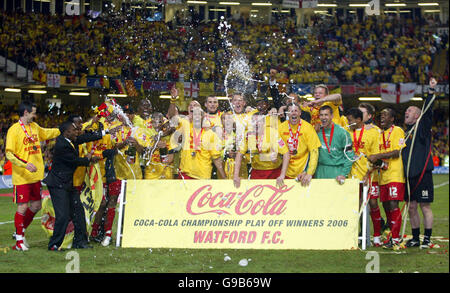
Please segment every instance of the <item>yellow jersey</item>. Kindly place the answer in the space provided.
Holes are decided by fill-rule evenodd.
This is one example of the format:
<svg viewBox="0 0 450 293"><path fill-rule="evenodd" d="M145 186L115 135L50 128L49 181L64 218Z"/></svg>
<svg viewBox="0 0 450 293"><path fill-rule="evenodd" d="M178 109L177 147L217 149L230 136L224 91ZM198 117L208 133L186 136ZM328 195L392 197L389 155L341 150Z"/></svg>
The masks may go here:
<svg viewBox="0 0 450 293"><path fill-rule="evenodd" d="M296 178L305 168L308 161L310 150L321 148L321 143L313 126L306 121L301 119L299 125L291 126L288 120L280 124L278 131L283 141L287 146L291 145L294 149L291 153L290 161L287 169L286 176L292 178ZM298 143L294 143L297 136ZM291 136L291 130L292 132L292 139Z"/></svg>
<svg viewBox="0 0 450 293"><path fill-rule="evenodd" d="M150 137L155 135L157 134L155 129L153 128L152 121L151 117L150 117L146 119L141 118L139 115L135 115L132 122L134 126L138 127L143 129L146 135L146 136Z"/></svg>
<svg viewBox="0 0 450 293"><path fill-rule="evenodd" d="M26 165L28 163L32 163L37 168L37 172L30 172L23 166L12 164L12 181L13 185L20 185L34 183L43 180L44 176L44 165L40 142L43 141L53 139L60 135L59 129L55 128L42 128L37 123L33 122L27 125L23 125L26 131L26 134L19 123L20 122L15 122L8 130L7 134L5 151L6 153L10 152L19 160Z"/></svg>
<svg viewBox="0 0 450 293"><path fill-rule="evenodd" d="M380 178L379 171L380 173L379 169L374 169L372 172L372 182L374 183L379 181L379 176ZM378 126L373 123L370 124L377 132L379 136L381 132L381 130ZM378 147L377 152L379 152L379 148Z"/></svg>
<svg viewBox="0 0 450 293"><path fill-rule="evenodd" d="M211 129L214 129L214 127L222 127L222 123L221 119L223 112L218 111L216 114L211 114L205 113L205 121L207 125L208 123L207 127Z"/></svg>
<svg viewBox="0 0 450 293"><path fill-rule="evenodd" d="M102 177L103 182L106 183L106 179L105 175L106 173L105 168L105 164L106 160L103 156L103 151L109 149L113 149L113 138L111 134L106 134L99 140L92 142L86 143L86 150L92 153L92 155L102 158L99 162L100 170ZM103 125L105 130L110 130L122 124L122 123L118 121L108 122L101 116L100 121ZM98 129L98 124L96 123L92 125L92 129Z"/></svg>
<svg viewBox="0 0 450 293"><path fill-rule="evenodd" d="M249 124L247 135L239 144L239 149L240 153L245 155L249 150L250 154L250 161L252 169L259 170L273 170L279 168L282 163L282 159L278 154L283 155L289 151L286 145L279 136L278 129L280 124L278 118L269 115L265 117L265 126L262 134L258 135L254 129L253 124ZM276 160L272 161L272 156L276 156Z"/></svg>
<svg viewBox="0 0 450 293"><path fill-rule="evenodd" d="M170 140L170 150L178 148L180 144L178 140L181 134L182 141L181 146L180 163L179 167L180 171L193 178L200 179L210 179L211 177L213 160L217 159L221 157L221 151L222 147L219 139L213 131L209 129L194 130L192 122L184 118L180 118L177 130L172 136Z"/></svg>
<svg viewBox="0 0 450 293"><path fill-rule="evenodd" d="M200 179L210 179L212 170L212 161L221 157L220 149L211 148L214 144L216 137L215 133L210 130L205 130L201 135L201 143L200 147L196 149L184 148L181 150L180 167L181 172L185 173L189 176L193 178Z"/></svg>
<svg viewBox="0 0 450 293"><path fill-rule="evenodd" d="M132 154L130 147L128 145L118 151L120 152L114 157L114 166L117 179L121 180L132 179L142 179L142 171L140 165L140 154L135 150ZM136 128L132 129L128 127L123 125L121 130L116 133L112 138L112 146L124 142L129 136L133 137L137 140L140 145L144 146L145 144L144 138L145 132L140 128Z"/></svg>
<svg viewBox="0 0 450 293"><path fill-rule="evenodd" d="M161 161L160 149L156 148L153 153L150 159L150 162L146 162L145 169L144 179L173 179L173 174L174 168L173 164L166 164ZM167 149L169 149L170 143L170 136L160 137L160 140L165 142L167 146ZM153 145L149 147L153 148Z"/></svg>
<svg viewBox="0 0 450 293"><path fill-rule="evenodd" d="M107 149L112 147L111 143L111 139L109 133L99 140L85 143L79 146L79 157L86 157L87 154L90 153L94 156L102 158L99 162L100 170L102 177L103 182L106 182L105 175L105 161L103 158L103 151ZM84 183L87 167L83 166L78 166L74 173L73 180L74 186L80 186ZM82 129L86 130L88 127L94 129L98 129L98 123L92 124L89 121L84 123ZM103 116L100 120L103 124L105 129L110 129L109 124L105 122Z"/></svg>
<svg viewBox="0 0 450 293"><path fill-rule="evenodd" d="M138 115L134 115L132 122L134 126L143 127L144 127L146 123L145 124L145 120ZM151 119L150 120L151 122Z"/></svg>
<svg viewBox="0 0 450 293"><path fill-rule="evenodd" d="M405 182L402 159L401 158L401 148L403 148L405 144L405 137L403 129L397 126L392 125L391 127L386 130L382 130L379 136L379 153L387 153L396 150L400 151L400 156L397 158L392 158L385 160L388 164L387 170L380 170L379 185L385 185L392 182L403 183Z"/></svg>
<svg viewBox="0 0 450 293"><path fill-rule="evenodd" d="M78 166L74 172L73 179L73 185L77 187L82 185L84 183L86 171L86 166ZM79 157L86 157L86 156L90 151L90 146L92 146L92 145L91 141L90 143L86 143L78 146L79 153Z"/></svg>
<svg viewBox="0 0 450 293"><path fill-rule="evenodd" d="M248 129L252 115L256 112L254 111L253 111L249 113L233 114L233 112L228 112L228 114L231 114L235 123L236 123L236 133L238 134L243 130L244 132Z"/></svg>
<svg viewBox="0 0 450 293"><path fill-rule="evenodd" d="M339 120L340 122L338 124L345 129L348 130L348 120L346 116L341 116Z"/></svg>
<svg viewBox="0 0 450 293"><path fill-rule="evenodd" d="M341 117L339 113L339 105L337 105L332 102L326 102L321 105L322 106L312 107L307 107L301 106L301 110L310 113L311 117L311 121L310 124L312 125L321 124L319 115L319 111L321 107L326 106L330 106L332 109L333 113L333 118L332 120L334 123L342 126L343 121L341 121ZM345 125L345 120L344 123Z"/></svg>
<svg viewBox="0 0 450 293"><path fill-rule="evenodd" d="M379 141L379 134L378 130L374 128L366 129L365 126L363 128L350 131L350 133L352 140L353 150L356 156L362 155L358 160L353 163L350 175L353 178L357 178L362 181L364 177L371 166L371 165L367 158L369 156L378 153ZM378 173L374 169L373 174Z"/></svg>
<svg viewBox="0 0 450 293"><path fill-rule="evenodd" d="M134 126L140 127L143 128L154 129L152 124L152 120L151 116L146 119L141 118L139 115L134 115L132 122Z"/></svg>
<svg viewBox="0 0 450 293"><path fill-rule="evenodd" d="M223 139L224 143L223 152L223 157L225 157L227 153L227 152L232 151L236 152L237 148L236 134L234 132L230 134L224 134L224 138ZM224 170L227 179L232 179L234 178L234 174L235 158L229 157L229 156L225 158L224 166ZM240 178L247 179L248 175L247 161L245 157L245 156L241 159L246 162L245 163L241 163L240 174Z"/></svg>

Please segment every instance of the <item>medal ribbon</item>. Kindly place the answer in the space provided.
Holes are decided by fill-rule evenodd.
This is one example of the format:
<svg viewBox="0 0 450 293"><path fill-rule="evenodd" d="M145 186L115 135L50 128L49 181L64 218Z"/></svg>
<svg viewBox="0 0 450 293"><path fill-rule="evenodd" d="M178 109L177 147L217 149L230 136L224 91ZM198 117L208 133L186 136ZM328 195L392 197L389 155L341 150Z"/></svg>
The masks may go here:
<svg viewBox="0 0 450 293"><path fill-rule="evenodd" d="M124 129L122 126L121 134L122 142L123 142L128 138L131 136L131 128L128 132L126 138L124 138ZM116 142L119 142L118 137L116 137Z"/></svg>
<svg viewBox="0 0 450 293"><path fill-rule="evenodd" d="M202 133L203 133L204 129L202 128L199 134L197 135L194 134L194 129L192 124L191 123L190 140L190 149L195 151L198 146L200 145Z"/></svg>
<svg viewBox="0 0 450 293"><path fill-rule="evenodd" d="M386 141L389 141L390 136L394 128L394 125L392 125L390 129L390 131L388 135L387 140L385 138L385 131L383 131L383 144L385 151L387 148Z"/></svg>
<svg viewBox="0 0 450 293"><path fill-rule="evenodd" d="M19 119L19 121L18 121L22 129L29 140L33 143L37 142L32 138L33 137L29 135L28 132L25 127L24 123ZM30 132L32 136L31 127L30 125L30 127Z"/></svg>
<svg viewBox="0 0 450 293"><path fill-rule="evenodd" d="M289 141L289 145L292 146L293 151L297 150L298 144L298 139L301 127L301 119L297 127L297 131L295 135L295 137L292 131L291 125L289 122L289 132L290 136Z"/></svg>
<svg viewBox="0 0 450 293"><path fill-rule="evenodd" d="M153 127L151 121L150 119L150 121L146 121L144 122L146 127L150 129L154 128Z"/></svg>
<svg viewBox="0 0 450 293"><path fill-rule="evenodd" d="M327 140L325 134L324 128L322 128L322 133L323 139L329 153L330 153L330 149L333 137L334 131L334 123L333 123L331 128L330 137L329 145L328 146Z"/></svg>
<svg viewBox="0 0 450 293"><path fill-rule="evenodd" d="M90 153L91 153L91 155L95 153L95 152L98 148L100 144L100 140L96 140L98 141L94 141L92 145Z"/></svg>
<svg viewBox="0 0 450 293"><path fill-rule="evenodd" d="M356 136L356 130L353 131L354 144L355 152L356 153L358 154L359 146L360 148L360 143L361 143L364 131L364 124L361 130L357 141Z"/></svg>

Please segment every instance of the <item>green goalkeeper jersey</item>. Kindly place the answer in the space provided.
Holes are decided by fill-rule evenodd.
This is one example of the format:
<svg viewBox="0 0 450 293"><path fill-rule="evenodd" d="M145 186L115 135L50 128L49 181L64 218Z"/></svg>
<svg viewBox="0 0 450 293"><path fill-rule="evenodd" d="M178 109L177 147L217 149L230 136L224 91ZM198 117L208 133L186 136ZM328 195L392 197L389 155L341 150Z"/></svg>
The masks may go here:
<svg viewBox="0 0 450 293"><path fill-rule="evenodd" d="M354 158L354 153L352 149L352 140L350 134L342 127L332 122L332 125L328 128L321 128L317 134L322 145L319 149L319 155L318 164L314 178L335 178L340 175L347 177L351 170L352 165L352 161L347 158Z"/></svg>

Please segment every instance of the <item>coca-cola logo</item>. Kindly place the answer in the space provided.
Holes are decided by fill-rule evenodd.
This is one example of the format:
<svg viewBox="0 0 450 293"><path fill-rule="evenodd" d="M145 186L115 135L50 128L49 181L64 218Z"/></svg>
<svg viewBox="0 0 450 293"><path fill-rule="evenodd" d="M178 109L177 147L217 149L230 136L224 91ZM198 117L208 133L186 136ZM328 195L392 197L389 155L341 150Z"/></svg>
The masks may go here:
<svg viewBox="0 0 450 293"><path fill-rule="evenodd" d="M291 190L294 186L288 187L286 185L280 188L270 185L256 185L243 192L216 192L212 191L213 187L209 184L201 187L194 191L187 202L186 207L187 212L192 215L197 215L210 213L223 214L231 214L242 215L247 214L254 215L258 214L267 215L281 215L286 209L287 199L282 199L283 194Z"/></svg>
<svg viewBox="0 0 450 293"><path fill-rule="evenodd" d="M34 134L30 137L32 138L26 137L24 137L23 140L23 144L26 145L35 141L37 141L38 138L36 134Z"/></svg>

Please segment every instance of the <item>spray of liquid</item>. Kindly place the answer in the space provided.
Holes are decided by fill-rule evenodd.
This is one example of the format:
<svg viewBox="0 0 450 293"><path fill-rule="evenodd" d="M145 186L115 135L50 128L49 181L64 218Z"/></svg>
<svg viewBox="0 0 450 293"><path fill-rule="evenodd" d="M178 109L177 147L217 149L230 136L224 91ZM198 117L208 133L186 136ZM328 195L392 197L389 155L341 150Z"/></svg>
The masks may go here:
<svg viewBox="0 0 450 293"><path fill-rule="evenodd" d="M116 114L116 117L120 117L120 121L126 126L131 128L131 132L130 137L136 138L135 137L136 131L139 127L134 126L126 114L123 110L120 105L115 102L111 102L110 100L105 100L105 102L112 104L113 108L113 113ZM120 154L124 159L128 167L133 175L134 179L136 179L136 176L133 170L128 162L124 153L119 150L118 149L118 154ZM111 141L113 138L113 136L111 136Z"/></svg>
<svg viewBox="0 0 450 293"><path fill-rule="evenodd" d="M228 33L231 28L231 24L229 24L222 18L218 27L222 41L222 44L225 51L224 58L230 61L226 70L224 85L225 92L228 99L229 105L234 114L236 114L232 106L229 96L231 91L234 93L247 93L253 88L252 97L257 98L257 87L254 83L263 83L264 81L257 80L253 78L253 73L249 65L249 61L245 55L239 48L235 47L231 41L231 39L228 35Z"/></svg>

